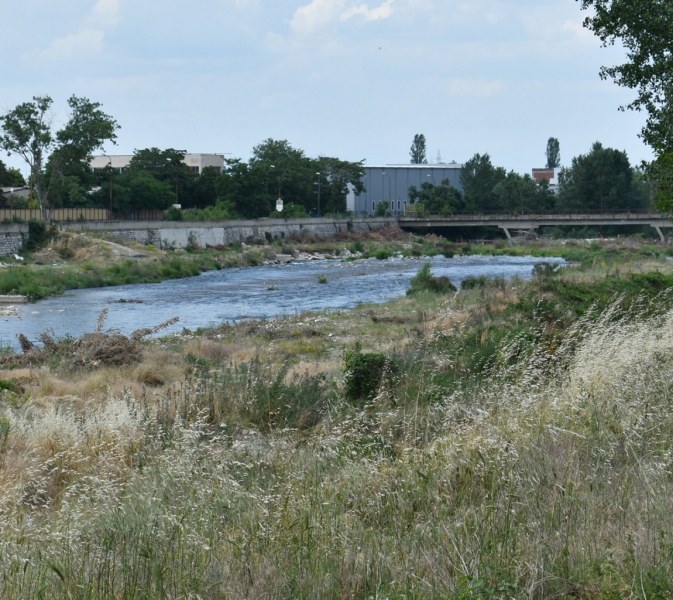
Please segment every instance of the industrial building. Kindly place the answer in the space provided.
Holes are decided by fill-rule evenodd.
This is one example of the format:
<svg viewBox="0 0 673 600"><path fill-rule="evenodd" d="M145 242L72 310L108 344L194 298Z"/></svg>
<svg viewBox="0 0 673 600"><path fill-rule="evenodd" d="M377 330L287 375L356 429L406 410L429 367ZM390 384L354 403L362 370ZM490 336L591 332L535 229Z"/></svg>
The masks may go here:
<svg viewBox="0 0 673 600"><path fill-rule="evenodd" d="M386 203L388 210L393 214L403 214L409 204L409 190L412 186L420 190L423 183L429 183L435 186L439 186L446 181L453 187L462 192L460 176L463 165L455 162L434 164L396 164L381 166L365 166L363 179L365 189L363 193L349 195L348 209L359 215L370 215L376 212L377 207L381 202Z"/></svg>

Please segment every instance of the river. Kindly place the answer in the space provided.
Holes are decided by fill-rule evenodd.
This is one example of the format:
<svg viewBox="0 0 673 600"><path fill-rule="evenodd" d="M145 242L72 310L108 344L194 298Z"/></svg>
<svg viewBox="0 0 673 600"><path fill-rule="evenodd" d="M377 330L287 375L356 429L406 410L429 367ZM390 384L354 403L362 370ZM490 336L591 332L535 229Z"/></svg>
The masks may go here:
<svg viewBox="0 0 673 600"><path fill-rule="evenodd" d="M103 330L113 329L128 334L139 328L157 325L176 316L180 321L161 333L180 332L183 328L194 329L252 318L268 318L326 309L348 309L364 303L380 303L404 295L412 278L426 261L430 261L432 273L437 276L447 276L457 287L468 276L515 277L530 278L535 265L542 262L563 263L562 259L515 257L462 256L450 258L440 257L430 258L393 258L386 260L371 259L354 261L326 260L295 262L287 264L225 269L207 272L195 277L150 284L138 284L68 291L63 295L28 304L16 305L10 310L13 314L0 316L0 347L18 349L17 334L21 333L34 342L43 331L57 337L69 336L76 337L95 330L98 317L104 308L109 309Z"/></svg>

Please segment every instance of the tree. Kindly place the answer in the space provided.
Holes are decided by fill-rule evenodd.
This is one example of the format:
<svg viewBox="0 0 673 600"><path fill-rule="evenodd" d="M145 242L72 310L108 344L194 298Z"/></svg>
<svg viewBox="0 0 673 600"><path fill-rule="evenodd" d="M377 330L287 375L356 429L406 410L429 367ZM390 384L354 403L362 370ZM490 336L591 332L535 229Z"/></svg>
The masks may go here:
<svg viewBox="0 0 673 600"><path fill-rule="evenodd" d="M546 150L546 168L555 168L560 167L560 145L558 139L551 136L548 140Z"/></svg>
<svg viewBox="0 0 673 600"><path fill-rule="evenodd" d="M194 175L183 161L186 153L184 150L178 150L171 148L163 150L153 147L135 151L129 165L129 170L135 172L140 171L151 174L157 181L168 183L174 193L174 203L181 203L186 204L191 194L191 188L193 184Z"/></svg>
<svg viewBox="0 0 673 600"><path fill-rule="evenodd" d="M356 193L364 191L363 177L364 173L364 161L356 162L344 161L334 157L320 157L316 160L312 161L311 165L317 179L316 183L320 196L321 214L334 214L345 213L347 209L347 195L351 190Z"/></svg>
<svg viewBox="0 0 673 600"><path fill-rule="evenodd" d="M0 159L0 186L7 187L22 187L26 185L25 179L24 178L18 169L12 167L8 168Z"/></svg>
<svg viewBox="0 0 673 600"><path fill-rule="evenodd" d="M657 156L673 151L673 54L671 47L673 36L673 3L669 0L580 0L583 10L593 9L593 14L585 18L583 25L598 36L604 46L613 45L618 39L627 51L627 60L624 64L601 68L600 74L603 79L612 78L618 85L636 90L636 99L625 108L641 111L645 110L649 116L641 132L644 141L653 148Z"/></svg>
<svg viewBox="0 0 673 600"><path fill-rule="evenodd" d="M450 214L463 209L463 200L461 192L453 187L450 183L448 179L441 181L441 185L436 186L429 182L424 182L418 190L414 185L409 190L409 195L410 203L416 207L416 211L421 213L426 212L438 214Z"/></svg>
<svg viewBox="0 0 673 600"><path fill-rule="evenodd" d="M498 198L497 204L500 209L512 212L526 212L540 209L540 200L543 195L536 183L528 174L523 176L511 170L507 175L496 184L493 190L493 194Z"/></svg>
<svg viewBox="0 0 673 600"><path fill-rule="evenodd" d="M411 164L427 164L426 151L426 137L422 134L415 134L413 140L410 150Z"/></svg>
<svg viewBox="0 0 673 600"><path fill-rule="evenodd" d="M174 189L169 181L163 181L158 179L150 172L136 169L127 171L118 176L114 185L113 208L123 212L139 210L164 210L169 208L175 201Z"/></svg>
<svg viewBox="0 0 673 600"><path fill-rule="evenodd" d="M566 210L580 209L597 210L611 210L629 208L641 208L646 201L641 192L641 186L634 186L634 171L625 152L604 147L597 141L592 147L589 153L573 158L571 167L562 170L559 179L559 207Z"/></svg>
<svg viewBox="0 0 673 600"><path fill-rule="evenodd" d="M463 188L463 194L466 210L475 211L500 209L499 198L494 192L496 185L506 178L506 171L500 167L494 167L488 154L481 155L477 153L463 165L460 177Z"/></svg>
<svg viewBox="0 0 673 600"><path fill-rule="evenodd" d="M49 206L49 185L51 178L63 172L67 165L82 167L94 151L101 148L104 142L116 140L116 131L119 127L115 120L100 109L100 104L73 95L68 100L70 114L65 126L54 134L51 128L51 120L49 112L53 102L49 96L34 96L31 102L22 103L0 117L3 132L0 136L0 148L11 154L17 154L26 162L30 170L30 183L34 190L40 207L42 218L46 219ZM49 179L45 175L45 167L48 160L52 163Z"/></svg>

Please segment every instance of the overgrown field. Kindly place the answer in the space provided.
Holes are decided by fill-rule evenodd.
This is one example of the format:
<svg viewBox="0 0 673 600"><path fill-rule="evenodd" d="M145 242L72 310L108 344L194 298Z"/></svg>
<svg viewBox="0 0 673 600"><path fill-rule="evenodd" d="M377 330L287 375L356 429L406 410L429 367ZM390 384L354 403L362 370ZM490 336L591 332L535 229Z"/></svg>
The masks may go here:
<svg viewBox="0 0 673 600"><path fill-rule="evenodd" d="M398 301L339 313L317 313L270 321L254 321L148 342L141 331L127 339L105 331L103 315L97 332L80 341L43 338L44 346L0 357L0 598L401 598L667 598L673 596L673 318L673 269L658 251L600 246L586 251L580 264L560 270L540 266L531 282L475 279L456 292L426 270L415 279L413 293Z"/></svg>

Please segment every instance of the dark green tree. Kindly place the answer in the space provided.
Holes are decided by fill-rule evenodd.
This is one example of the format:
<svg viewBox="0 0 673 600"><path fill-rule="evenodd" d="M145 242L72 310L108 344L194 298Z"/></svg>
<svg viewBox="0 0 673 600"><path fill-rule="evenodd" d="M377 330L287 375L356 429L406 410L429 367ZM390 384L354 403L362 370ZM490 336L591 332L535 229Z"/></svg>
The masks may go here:
<svg viewBox="0 0 673 600"><path fill-rule="evenodd" d="M7 187L22 187L26 185L26 182L23 176L18 169L12 167L8 167L0 159L0 186Z"/></svg>
<svg viewBox="0 0 673 600"><path fill-rule="evenodd" d="M270 138L253 148L252 157L249 164L250 169L256 178L262 178L267 174L270 194L269 203L271 212L275 204L275 199L279 197L286 203L291 203L304 206L308 214L316 206L317 202L314 196L314 187L315 175L318 170L305 155L303 151L295 148L286 140L274 140Z"/></svg>
<svg viewBox="0 0 673 600"><path fill-rule="evenodd" d="M424 134L415 134L413 140L410 150L410 162L413 164L427 164L426 149L426 139Z"/></svg>
<svg viewBox="0 0 673 600"><path fill-rule="evenodd" d="M48 96L36 96L29 102L22 103L0 117L3 132L0 136L0 148L11 154L17 154L26 162L30 170L30 181L38 201L43 219L47 219L47 212L51 205L49 194L49 185L53 178L67 173L68 169L82 172L91 154L102 147L106 141L114 141L119 127L116 121L100 109L101 105L73 95L67 100L71 112L64 128L54 133L51 127L50 109L54 101ZM48 178L46 172L47 162L51 162Z"/></svg>
<svg viewBox="0 0 673 600"><path fill-rule="evenodd" d="M358 193L364 191L363 177L364 173L364 161L356 162L344 161L334 157L320 157L310 163L315 172L314 195L320 193L320 214L344 214L347 209L347 194L351 191ZM315 214L311 209L310 213Z"/></svg>
<svg viewBox="0 0 673 600"><path fill-rule="evenodd" d="M252 167L238 159L227 159L222 173L217 179L215 184L217 197L217 205L227 205L234 214L243 218L256 218L268 215L275 204L274 193L276 182L274 170L259 164Z"/></svg>
<svg viewBox="0 0 673 600"><path fill-rule="evenodd" d="M463 188L463 196L466 210L473 211L484 211L501 210L500 198L495 192L495 186L506 178L506 171L500 167L494 167L488 154L481 155L477 153L463 165L460 177Z"/></svg>
<svg viewBox="0 0 673 600"><path fill-rule="evenodd" d="M507 175L496 184L493 190L494 195L497 197L497 206L502 210L506 210L512 212L528 212L540 209L541 194L540 189L534 180L528 175L521 175L511 170Z"/></svg>
<svg viewBox="0 0 673 600"><path fill-rule="evenodd" d="M420 213L449 214L463 210L464 206L462 194L450 184L449 180L444 180L437 186L427 182L423 183L418 190L414 185L409 190L409 199L411 204L415 206L415 211Z"/></svg>
<svg viewBox="0 0 673 600"><path fill-rule="evenodd" d="M546 168L555 168L560 167L560 148L559 139L552 137L550 137L547 142L546 153Z"/></svg>
<svg viewBox="0 0 673 600"><path fill-rule="evenodd" d="M173 186L169 181L156 178L151 172L137 169L126 171L115 178L113 190L113 201L112 208L123 213L146 210L167 210L175 201L175 194Z"/></svg>
<svg viewBox="0 0 673 600"><path fill-rule="evenodd" d="M583 10L593 10L585 19L583 25L599 37L604 46L611 45L618 41L626 48L627 60L624 64L602 67L600 73L602 78L612 78L618 85L636 90L636 97L626 108L645 111L648 116L641 134L646 143L654 149L657 156L673 152L673 3L669 0L579 0Z"/></svg>
<svg viewBox="0 0 673 600"><path fill-rule="evenodd" d="M634 171L625 152L603 147L600 143L595 142L589 153L573 158L570 168L562 169L559 179L559 208L566 210L612 210L643 207L647 200L642 194L642 188L634 185Z"/></svg>

